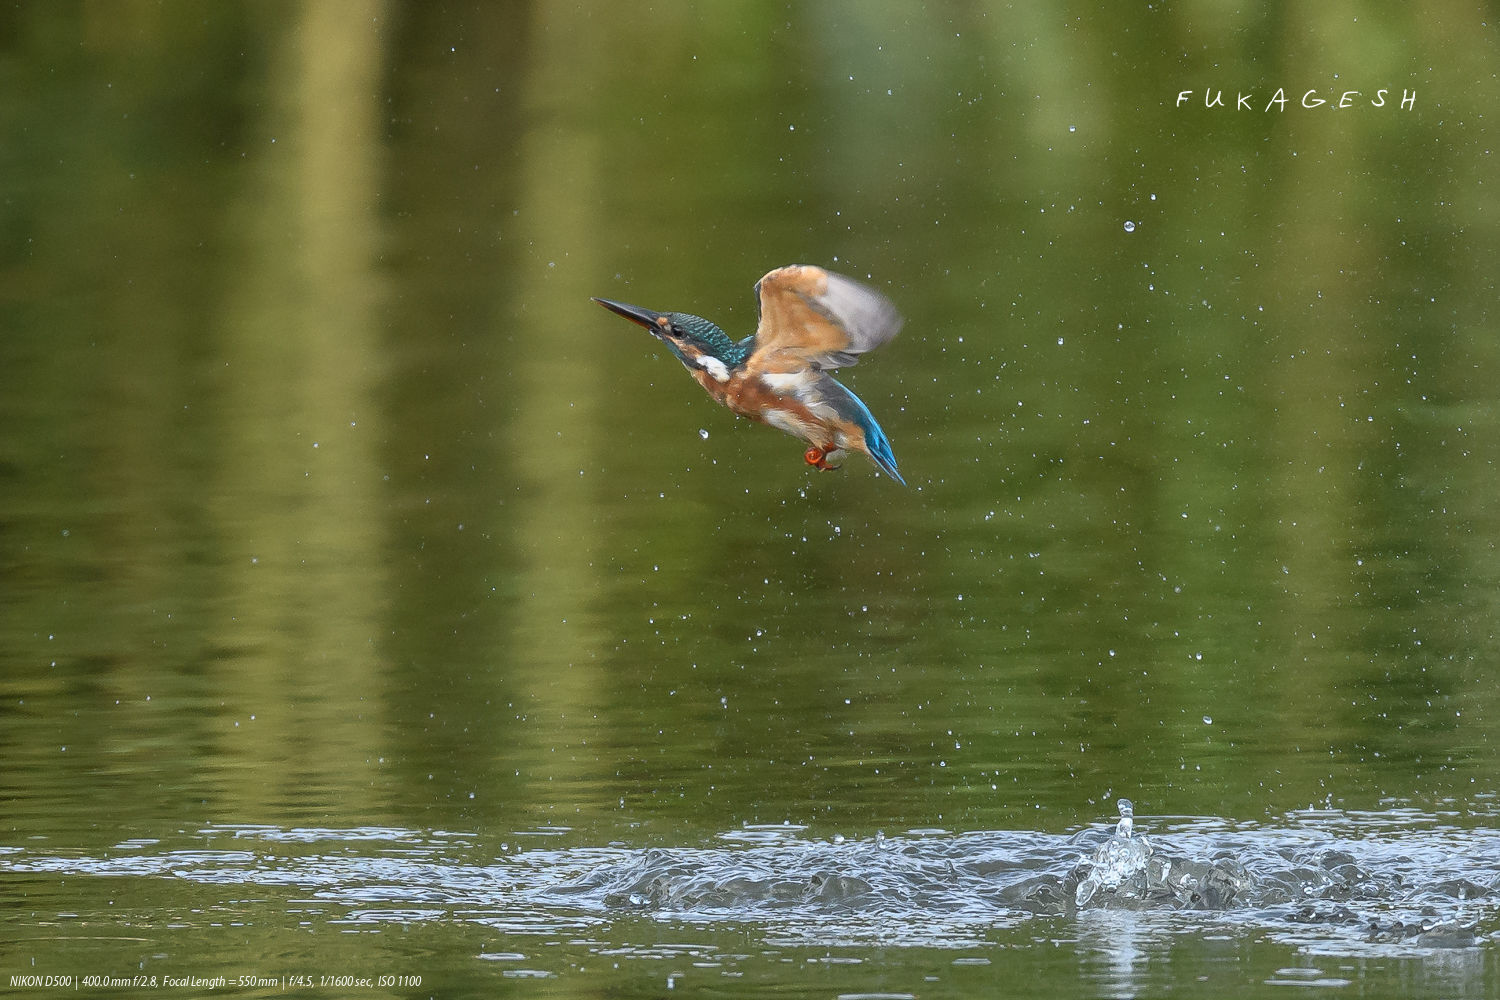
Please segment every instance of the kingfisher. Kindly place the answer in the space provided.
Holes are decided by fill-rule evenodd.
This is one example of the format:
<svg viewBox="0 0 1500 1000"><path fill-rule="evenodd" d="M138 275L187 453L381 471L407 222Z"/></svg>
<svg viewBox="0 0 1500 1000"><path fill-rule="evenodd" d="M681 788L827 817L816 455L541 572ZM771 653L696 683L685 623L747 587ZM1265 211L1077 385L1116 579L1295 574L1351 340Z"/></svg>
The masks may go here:
<svg viewBox="0 0 1500 1000"><path fill-rule="evenodd" d="M713 399L736 413L808 441L804 461L821 470L835 469L848 450L864 453L888 476L905 486L888 439L866 404L826 371L856 364L860 355L891 341L904 322L892 303L882 294L849 278L812 265L792 265L771 270L756 283L759 322L754 334L736 342L707 318L680 312L659 312L595 296L600 305L636 323L663 341Z"/></svg>

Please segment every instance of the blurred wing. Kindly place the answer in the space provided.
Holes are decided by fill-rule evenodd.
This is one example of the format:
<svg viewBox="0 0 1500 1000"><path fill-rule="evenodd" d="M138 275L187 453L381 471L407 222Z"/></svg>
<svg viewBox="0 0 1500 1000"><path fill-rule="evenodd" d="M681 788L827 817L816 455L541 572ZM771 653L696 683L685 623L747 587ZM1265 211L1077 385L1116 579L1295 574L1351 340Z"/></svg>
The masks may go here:
<svg viewBox="0 0 1500 1000"><path fill-rule="evenodd" d="M810 365L821 370L855 365L859 355L892 340L904 322L891 302L880 293L848 278L814 266L795 265L772 270L755 285L761 309L751 364L764 371L785 372Z"/></svg>

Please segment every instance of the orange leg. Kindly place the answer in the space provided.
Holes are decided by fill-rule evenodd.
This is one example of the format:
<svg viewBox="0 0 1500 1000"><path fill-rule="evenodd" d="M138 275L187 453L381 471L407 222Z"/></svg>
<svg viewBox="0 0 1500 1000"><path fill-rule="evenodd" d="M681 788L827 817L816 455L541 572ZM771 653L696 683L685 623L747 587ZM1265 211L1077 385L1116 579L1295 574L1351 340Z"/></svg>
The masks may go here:
<svg viewBox="0 0 1500 1000"><path fill-rule="evenodd" d="M808 448L804 455L804 459L808 464L825 471L839 468L827 462L827 455L838 449L836 445L831 444L824 447L815 446Z"/></svg>

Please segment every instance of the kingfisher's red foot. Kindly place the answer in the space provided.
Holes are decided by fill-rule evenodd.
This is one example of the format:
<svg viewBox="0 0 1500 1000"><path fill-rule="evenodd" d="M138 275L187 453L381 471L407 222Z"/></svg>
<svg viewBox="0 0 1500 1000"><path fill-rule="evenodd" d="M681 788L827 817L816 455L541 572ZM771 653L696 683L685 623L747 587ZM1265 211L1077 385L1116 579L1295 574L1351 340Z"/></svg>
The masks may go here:
<svg viewBox="0 0 1500 1000"><path fill-rule="evenodd" d="M831 453L838 451L837 445L831 445L825 448L816 446L808 448L804 455L805 462L810 465L825 471L837 469L841 466L829 462L828 458Z"/></svg>

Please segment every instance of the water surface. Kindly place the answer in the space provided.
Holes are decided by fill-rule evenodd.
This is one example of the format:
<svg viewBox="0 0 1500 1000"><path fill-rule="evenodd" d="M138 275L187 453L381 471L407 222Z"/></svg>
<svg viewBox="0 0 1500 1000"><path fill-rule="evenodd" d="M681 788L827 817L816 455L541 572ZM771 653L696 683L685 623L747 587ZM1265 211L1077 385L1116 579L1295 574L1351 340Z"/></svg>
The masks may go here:
<svg viewBox="0 0 1500 1000"><path fill-rule="evenodd" d="M0 22L0 516L0 881L10 899L0 974L225 975L417 975L390 995L717 990L965 995L1027 981L1049 995L1268 994L1295 983L1373 994L1494 995L1498 547L1496 225L1490 119L1497 95L1492 19L1484 9L1231 12L1202 3L1142 12L859 4L793 8L663 5L628 15L558 3L504 4L478 11L285 4L203 10L146 4L20 9ZM908 317L902 336L844 374L890 434L907 490L853 458L836 474L808 469L796 441L717 409L653 340L589 302L594 295L705 315L739 337L754 327L753 281L793 260L833 267L882 289ZM1259 880L1220 908L1076 906L1076 865L1107 836L1123 796L1165 857L1210 865L1228 852ZM1263 110L1277 88L1328 103ZM1304 873L1314 889L1265 895Z"/></svg>

